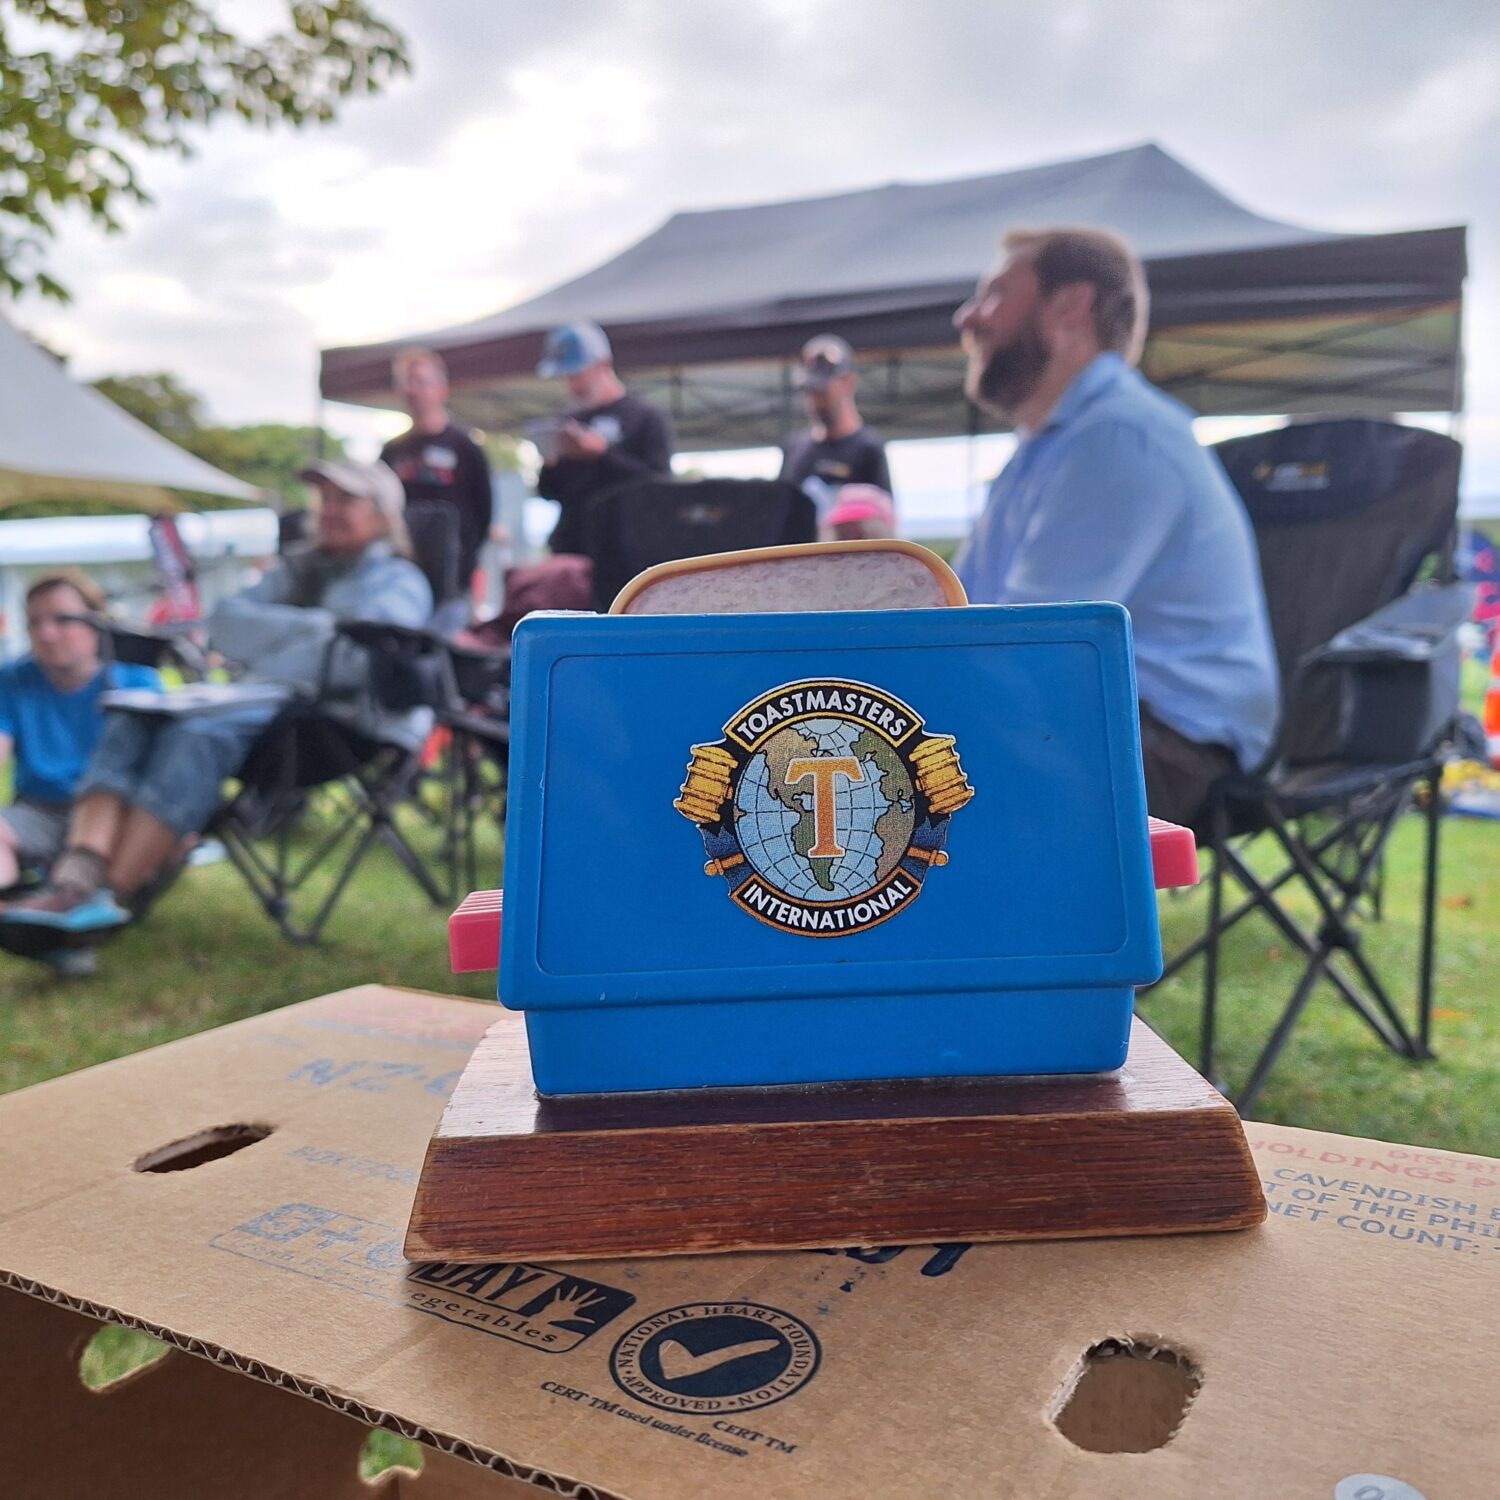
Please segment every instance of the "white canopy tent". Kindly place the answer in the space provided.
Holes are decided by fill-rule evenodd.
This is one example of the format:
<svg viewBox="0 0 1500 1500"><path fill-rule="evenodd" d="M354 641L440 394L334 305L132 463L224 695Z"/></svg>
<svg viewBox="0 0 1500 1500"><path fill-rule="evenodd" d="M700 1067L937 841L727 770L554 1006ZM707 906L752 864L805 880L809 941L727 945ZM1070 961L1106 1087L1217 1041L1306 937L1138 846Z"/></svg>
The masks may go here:
<svg viewBox="0 0 1500 1500"><path fill-rule="evenodd" d="M143 615L158 580L146 514L119 515L0 520L0 660L25 650L24 593L32 578L62 566L82 567L105 589L117 610L129 619ZM193 557L205 609L243 586L248 565L277 551L278 526L276 513L268 508L240 508L179 516L180 536Z"/></svg>
<svg viewBox="0 0 1500 1500"><path fill-rule="evenodd" d="M24 501L103 499L134 509L158 512L186 509L177 492L186 491L250 503L263 499L261 492L196 458L127 414L104 396L72 379L61 365L0 314L0 510Z"/></svg>

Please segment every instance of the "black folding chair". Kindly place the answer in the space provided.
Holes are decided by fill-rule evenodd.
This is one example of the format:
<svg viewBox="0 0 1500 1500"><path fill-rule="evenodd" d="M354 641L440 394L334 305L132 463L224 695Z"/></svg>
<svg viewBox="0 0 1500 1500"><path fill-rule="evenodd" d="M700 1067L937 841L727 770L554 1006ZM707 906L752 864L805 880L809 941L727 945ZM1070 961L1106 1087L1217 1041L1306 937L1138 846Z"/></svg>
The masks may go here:
<svg viewBox="0 0 1500 1500"><path fill-rule="evenodd" d="M350 881L374 846L385 846L435 907L453 900L456 883L456 858L445 842L436 876L397 823L397 811L411 796L421 770L420 746L406 737L379 737L368 727L380 713L391 714L448 704L453 692L447 644L425 631L381 623L343 622L325 656L324 679L341 642L368 653L369 679L360 702L332 704L326 690L290 701L257 739L238 775L238 787L212 817L207 832L222 841L229 858L283 936L296 943L316 943ZM298 900L320 874L332 870L332 884L320 897ZM314 792L330 792L317 802L318 817L309 816Z"/></svg>
<svg viewBox="0 0 1500 1500"><path fill-rule="evenodd" d="M1200 1070L1215 1078L1222 937L1253 910L1263 912L1303 960L1302 972L1235 1100L1242 1112L1249 1111L1320 982L1324 980L1390 1050L1411 1059L1429 1058L1440 814L1439 786L1446 742L1458 710L1459 626L1469 613L1472 589L1452 581L1460 445L1447 437L1382 421L1350 419L1296 425L1220 444L1216 450L1246 506L1255 533L1282 682L1282 718L1275 746L1257 771L1229 778L1213 790L1200 834L1212 856L1206 931L1166 965L1165 978L1199 956L1205 958ZM1363 923L1379 918L1383 859L1389 837L1424 786L1426 837L1415 1027L1409 1026L1361 942ZM1268 875L1250 861L1250 844L1269 841L1281 857L1280 869ZM1312 899L1317 917L1309 927L1284 903L1284 894L1299 888ZM1228 905L1230 884L1244 894Z"/></svg>
<svg viewBox="0 0 1500 1500"><path fill-rule="evenodd" d="M324 658L323 682L315 693L291 700L257 740L237 778L239 785L208 825L268 916L290 942L315 943L366 855L377 845L387 848L434 906L453 899L459 865L452 810L439 815L443 845L433 865L423 859L397 821L403 803L426 810L418 794L424 777L422 749L405 736L380 738L367 727L386 715L451 709L455 695L451 647L430 631L382 623L341 622ZM438 607L459 596L460 538L456 511L442 502L414 502L405 510L414 561L427 579ZM366 653L369 677L358 703L334 703L327 682L336 651L351 646ZM332 885L318 898L307 894L321 875L332 873Z"/></svg>
<svg viewBox="0 0 1500 1500"><path fill-rule="evenodd" d="M592 506L586 518L586 549L594 564L594 587L598 608L607 609L620 589L642 570L658 563L728 551L814 541L816 537L816 513L811 499L794 486L773 480L711 479L688 481L656 478L621 486L602 495Z"/></svg>
<svg viewBox="0 0 1500 1500"><path fill-rule="evenodd" d="M504 826L508 789L510 652L469 650L448 645L453 692L448 701L437 709L436 720L450 735L445 755L449 847L459 890L466 892L478 888L478 831L485 823Z"/></svg>

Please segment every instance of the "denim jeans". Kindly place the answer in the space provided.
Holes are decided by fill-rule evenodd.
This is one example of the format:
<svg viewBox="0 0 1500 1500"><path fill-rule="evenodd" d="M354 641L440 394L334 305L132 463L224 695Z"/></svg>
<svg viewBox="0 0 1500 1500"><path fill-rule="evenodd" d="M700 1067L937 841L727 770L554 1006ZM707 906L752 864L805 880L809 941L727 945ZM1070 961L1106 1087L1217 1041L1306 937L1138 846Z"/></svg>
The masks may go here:
<svg viewBox="0 0 1500 1500"><path fill-rule="evenodd" d="M44 803L18 797L11 805L0 809L0 822L6 825L22 866L44 869L66 848L70 803Z"/></svg>
<svg viewBox="0 0 1500 1500"><path fill-rule="evenodd" d="M92 792L113 792L130 806L139 807L181 836L200 831L219 804L221 783L238 771L262 730L280 712L277 704L250 704L239 707L179 717L121 711L108 712L105 730L75 795L80 797Z"/></svg>

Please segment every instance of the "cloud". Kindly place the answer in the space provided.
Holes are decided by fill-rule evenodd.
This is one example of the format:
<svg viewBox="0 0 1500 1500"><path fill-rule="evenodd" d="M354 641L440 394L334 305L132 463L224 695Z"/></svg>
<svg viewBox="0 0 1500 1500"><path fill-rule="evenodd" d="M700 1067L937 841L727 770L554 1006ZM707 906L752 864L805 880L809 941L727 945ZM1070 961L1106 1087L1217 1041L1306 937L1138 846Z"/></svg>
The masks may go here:
<svg viewBox="0 0 1500 1500"><path fill-rule="evenodd" d="M1056 0L1045 6L965 0L918 8L906 0L692 0L575 0L547 7L507 0L377 0L410 37L417 69L378 98L350 101L337 126L290 136L215 127L192 162L152 161L146 173L159 205L132 217L128 235L106 239L70 223L58 259L79 300L66 314L28 303L24 319L45 335L115 369L174 368L228 419L308 415L319 343L362 341L478 317L601 262L677 210L815 194L892 180L953 177L1157 140L1249 207L1274 217L1345 230L1472 222L1472 404L1500 412L1500 353L1476 332L1499 313L1500 213L1491 184L1500 177L1500 9L1487 0L1450 0L1422 11L1400 0L1248 0L1232 7L1193 0ZM1476 422L1473 459L1500 489L1500 440Z"/></svg>

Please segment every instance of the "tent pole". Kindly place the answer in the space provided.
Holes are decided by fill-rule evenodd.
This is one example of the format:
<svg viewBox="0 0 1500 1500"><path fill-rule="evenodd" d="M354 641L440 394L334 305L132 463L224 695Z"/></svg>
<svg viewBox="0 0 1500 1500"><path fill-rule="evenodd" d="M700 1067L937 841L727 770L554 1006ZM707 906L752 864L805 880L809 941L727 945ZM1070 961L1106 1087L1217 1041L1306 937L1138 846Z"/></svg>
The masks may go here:
<svg viewBox="0 0 1500 1500"><path fill-rule="evenodd" d="M1462 443L1465 429L1465 416L1463 396L1465 368L1463 337L1462 310L1460 310L1459 329L1453 371L1453 387L1450 402L1449 436Z"/></svg>

